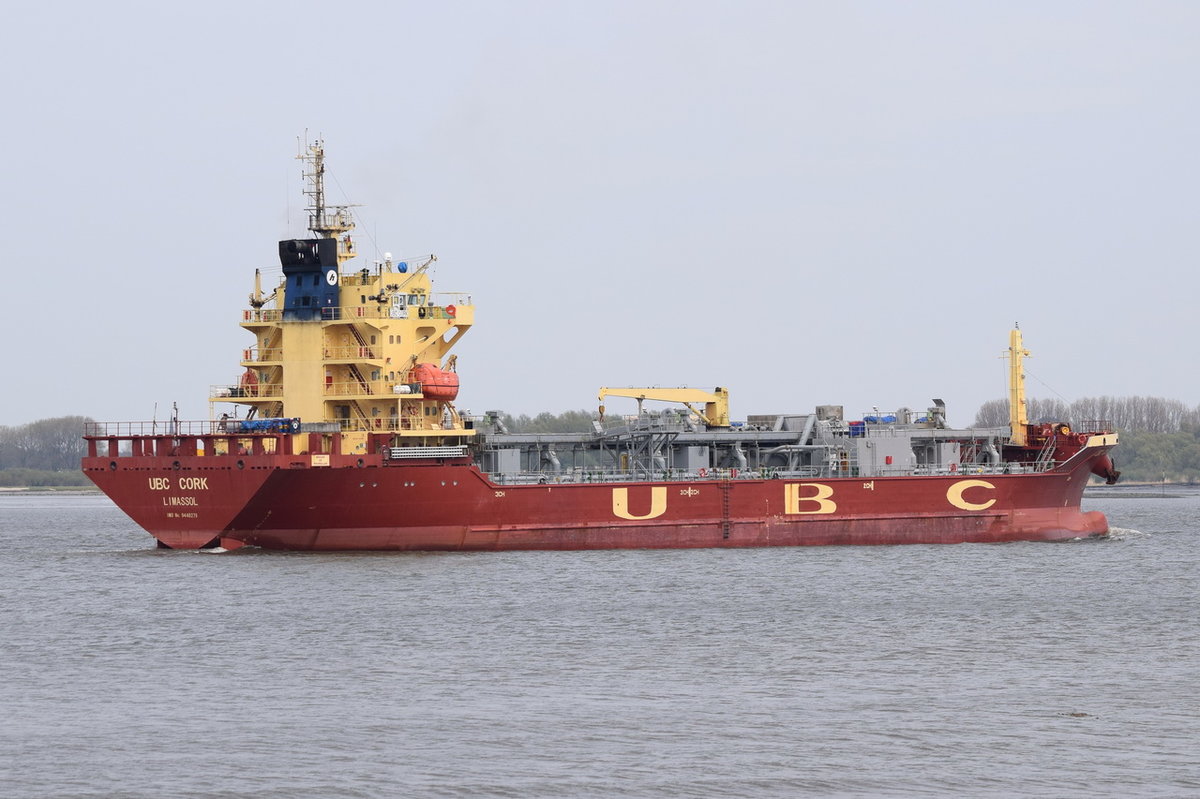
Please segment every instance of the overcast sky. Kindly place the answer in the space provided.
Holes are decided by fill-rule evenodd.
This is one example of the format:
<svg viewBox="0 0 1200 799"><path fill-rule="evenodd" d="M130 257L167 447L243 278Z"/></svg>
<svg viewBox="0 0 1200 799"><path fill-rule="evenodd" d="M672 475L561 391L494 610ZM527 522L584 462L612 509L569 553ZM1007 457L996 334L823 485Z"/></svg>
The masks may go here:
<svg viewBox="0 0 1200 799"><path fill-rule="evenodd" d="M114 422L165 417L172 401L185 419L209 418L208 386L235 382L252 336L237 326L257 267L278 275L277 239L305 235L297 139L324 135L331 199L358 203L360 265L387 250L402 258L436 252L435 289L470 292L477 307L476 325L458 346L462 409L530 413L594 407L599 386L727 386L735 418L842 403L848 415L946 399L953 424L969 424L981 402L1005 395L1004 349L1014 321L1025 332L1032 397L1152 395L1200 404L1200 371L1196 367L1200 179L1200 2L340 2L118 2L22 3L6 11L0 209L9 228L0 425L74 413Z"/></svg>

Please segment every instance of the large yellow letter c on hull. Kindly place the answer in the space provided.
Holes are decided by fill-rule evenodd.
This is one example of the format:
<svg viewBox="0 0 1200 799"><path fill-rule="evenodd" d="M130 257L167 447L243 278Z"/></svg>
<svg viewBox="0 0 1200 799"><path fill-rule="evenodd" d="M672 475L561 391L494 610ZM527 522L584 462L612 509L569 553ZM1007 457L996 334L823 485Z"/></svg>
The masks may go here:
<svg viewBox="0 0 1200 799"><path fill-rule="evenodd" d="M946 492L947 499L950 504L961 509L971 511L981 511L990 507L997 501L994 497L985 502L977 503L967 501L963 495L966 490L976 487L994 490L995 486L987 481L979 480L962 480L951 485Z"/></svg>
<svg viewBox="0 0 1200 799"><path fill-rule="evenodd" d="M665 513L667 505L667 489L663 486L653 486L651 490L651 506L649 512L644 515L634 515L629 512L628 505L628 488L614 488L612 496L612 510L615 516L629 520L642 520L655 518Z"/></svg>

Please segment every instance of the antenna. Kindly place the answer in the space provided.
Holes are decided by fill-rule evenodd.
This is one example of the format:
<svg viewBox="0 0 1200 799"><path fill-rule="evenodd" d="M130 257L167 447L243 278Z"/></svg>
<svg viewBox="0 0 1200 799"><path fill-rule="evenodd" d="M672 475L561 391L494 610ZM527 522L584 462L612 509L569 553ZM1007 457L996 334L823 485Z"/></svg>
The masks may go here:
<svg viewBox="0 0 1200 799"><path fill-rule="evenodd" d="M311 144L306 143L304 149L296 158L304 162L302 173L307 184L303 192L310 200L306 209L309 213L308 229L319 237L338 239L337 257L339 264L354 257L356 253L354 244L349 234L355 227L349 208L350 204L332 206L331 212L327 213L324 180L325 172L323 139L319 138Z"/></svg>

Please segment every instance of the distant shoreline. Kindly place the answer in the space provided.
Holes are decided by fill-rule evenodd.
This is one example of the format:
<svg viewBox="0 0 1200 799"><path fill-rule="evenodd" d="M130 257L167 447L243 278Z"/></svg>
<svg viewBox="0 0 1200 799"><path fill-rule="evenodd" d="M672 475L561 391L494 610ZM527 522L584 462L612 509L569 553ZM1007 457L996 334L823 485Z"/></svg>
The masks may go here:
<svg viewBox="0 0 1200 799"><path fill-rule="evenodd" d="M1200 483L1189 481L1180 482L1166 481L1122 481L1115 485L1110 485L1100 482L1087 485L1087 489L1100 489L1117 491L1128 488L1155 488L1164 486L1169 487L1195 487L1200 486Z"/></svg>
<svg viewBox="0 0 1200 799"><path fill-rule="evenodd" d="M76 494L86 495L103 493L97 488L84 486L0 486L0 494L37 493Z"/></svg>

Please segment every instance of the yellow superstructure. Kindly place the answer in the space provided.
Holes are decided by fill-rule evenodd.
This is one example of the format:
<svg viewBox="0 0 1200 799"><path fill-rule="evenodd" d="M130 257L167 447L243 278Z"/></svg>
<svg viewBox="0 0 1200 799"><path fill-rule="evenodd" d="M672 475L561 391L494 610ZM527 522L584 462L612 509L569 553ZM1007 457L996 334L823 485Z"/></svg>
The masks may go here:
<svg viewBox="0 0 1200 799"><path fill-rule="evenodd" d="M281 243L281 250L311 248L313 255L302 253L315 266L288 269L271 295L264 297L257 281L248 310L243 311L241 326L252 334L256 342L243 352L241 380L236 385L212 387L210 402L250 406L248 418L298 418L303 423L322 423L322 430L342 432L342 451L364 448L368 433L392 433L394 446L456 443L475 432L466 428L452 402L458 388L451 349L473 324L474 307L469 296L462 292L434 293L429 268L437 259L429 255L418 264L394 263L390 255L368 267L346 272L340 264L356 256L349 232L354 226L345 206L327 213L323 204L323 150L319 142L302 154L310 187L309 229L319 238ZM319 249L327 261L314 260Z"/></svg>

